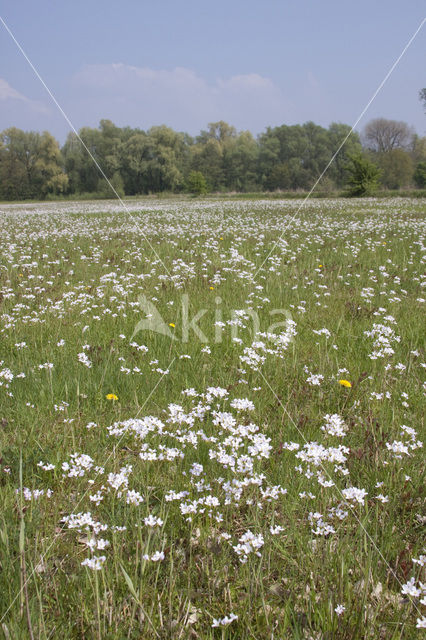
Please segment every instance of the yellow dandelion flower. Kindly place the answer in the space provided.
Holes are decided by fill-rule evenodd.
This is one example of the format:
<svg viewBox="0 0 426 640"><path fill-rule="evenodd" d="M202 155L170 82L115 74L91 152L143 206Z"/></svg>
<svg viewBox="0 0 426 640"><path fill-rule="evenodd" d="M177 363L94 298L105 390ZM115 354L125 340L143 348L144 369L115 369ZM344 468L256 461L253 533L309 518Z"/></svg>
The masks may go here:
<svg viewBox="0 0 426 640"><path fill-rule="evenodd" d="M319 268L322 268L324 266L321 264L319 264Z"/></svg>
<svg viewBox="0 0 426 640"><path fill-rule="evenodd" d="M173 328L175 328L175 324L171 322L170 324L169 322L169 326Z"/></svg>
<svg viewBox="0 0 426 640"><path fill-rule="evenodd" d="M338 381L339 384L347 388L351 388L352 386L352 385L348 380L342 379Z"/></svg>
<svg viewBox="0 0 426 640"><path fill-rule="evenodd" d="M210 286L210 288L209 286L210 290L214 290L214 286Z"/></svg>
<svg viewBox="0 0 426 640"><path fill-rule="evenodd" d="M112 401L118 400L118 396L117 395L113 393L110 393L106 395L106 399L109 400L114 400Z"/></svg>

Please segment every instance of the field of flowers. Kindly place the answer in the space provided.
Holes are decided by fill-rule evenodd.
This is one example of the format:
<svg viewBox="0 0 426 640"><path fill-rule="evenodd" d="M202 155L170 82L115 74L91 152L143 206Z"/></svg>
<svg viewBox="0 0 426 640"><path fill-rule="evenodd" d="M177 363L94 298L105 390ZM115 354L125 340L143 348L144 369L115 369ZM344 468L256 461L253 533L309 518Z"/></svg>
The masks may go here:
<svg viewBox="0 0 426 640"><path fill-rule="evenodd" d="M367 199L356 201L248 201L131 202L131 212L112 202L0 206L0 629L5 639L262 639L338 640L418 638L426 624L422 410L425 388L424 311L424 202Z"/></svg>

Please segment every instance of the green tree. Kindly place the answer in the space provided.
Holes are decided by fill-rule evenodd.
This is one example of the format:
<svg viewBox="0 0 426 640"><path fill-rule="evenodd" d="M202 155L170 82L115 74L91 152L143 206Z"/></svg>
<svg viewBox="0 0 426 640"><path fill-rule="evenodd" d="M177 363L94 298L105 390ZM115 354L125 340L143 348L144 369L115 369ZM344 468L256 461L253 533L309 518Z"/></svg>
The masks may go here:
<svg viewBox="0 0 426 640"><path fill-rule="evenodd" d="M400 189L398 188L409 186L412 181L414 168L410 154L402 149L396 148L377 156L378 164L382 172L380 180L385 187L391 189Z"/></svg>
<svg viewBox="0 0 426 640"><path fill-rule="evenodd" d="M186 190L190 193L194 195L202 195L207 193L207 183L205 178L203 174L199 171L191 171L187 179L186 184Z"/></svg>
<svg viewBox="0 0 426 640"><path fill-rule="evenodd" d="M62 165L62 158L58 143L54 137L46 131L41 134L37 141L37 156L34 165L34 172L32 180L36 189L38 194L43 198L49 193L58 194L64 193L67 189L68 185L68 176L64 173Z"/></svg>
<svg viewBox="0 0 426 640"><path fill-rule="evenodd" d="M346 170L348 177L348 189L347 194L350 196L368 196L374 194L378 186L378 183L381 173L380 169L370 160L365 156L361 154L350 156Z"/></svg>
<svg viewBox="0 0 426 640"><path fill-rule="evenodd" d="M426 161L422 161L418 163L416 167L413 175L413 179L415 183L418 188L426 188Z"/></svg>
<svg viewBox="0 0 426 640"><path fill-rule="evenodd" d="M25 132L16 128L11 128L2 132L0 136L1 143L0 160L0 189L2 197L9 199L44 198L49 193L62 193L67 189L68 179L63 170L62 159L58 144L54 137L48 132L39 133L33 132Z"/></svg>
<svg viewBox="0 0 426 640"><path fill-rule="evenodd" d="M211 139L216 140L222 144L223 144L231 138L235 138L237 135L236 129L231 125L223 121L217 121L219 122L209 123L207 131L201 131L197 139L197 142L204 143Z"/></svg>
<svg viewBox="0 0 426 640"><path fill-rule="evenodd" d="M426 160L426 137L421 137L416 134L413 137L411 146L410 150L410 154L414 164Z"/></svg>
<svg viewBox="0 0 426 640"><path fill-rule="evenodd" d="M152 146L149 141L147 134L141 131L134 134L122 144L121 151L121 167L125 192L130 195L149 193L150 187L148 169L148 165L152 155Z"/></svg>
<svg viewBox="0 0 426 640"><path fill-rule="evenodd" d="M99 195L106 199L116 198L118 195L121 199L125 195L124 186L123 180L119 171L116 171L110 179L101 178L99 179L96 191L100 194Z"/></svg>
<svg viewBox="0 0 426 640"><path fill-rule="evenodd" d="M294 185L293 177L293 173L289 162L284 162L275 165L271 170L265 183L268 189L273 190L281 189L286 190L291 189Z"/></svg>
<svg viewBox="0 0 426 640"><path fill-rule="evenodd" d="M259 138L259 150L258 175L263 187L270 190L277 189L308 189L312 187L325 169L342 141L347 137L346 142L330 166L325 178L328 188L332 187L334 183L340 186L345 182L345 167L348 160L348 154L360 153L361 147L358 135L350 130L350 126L333 123L328 130L309 121L303 125L285 126L269 128Z"/></svg>
<svg viewBox="0 0 426 640"><path fill-rule="evenodd" d="M119 170L120 163L119 150L122 140L123 133L125 130L118 127L110 120L102 119L99 126L100 132L100 143L99 154L104 164L104 168L107 175L112 175Z"/></svg>
<svg viewBox="0 0 426 640"><path fill-rule="evenodd" d="M99 128L83 127L79 132L79 138L75 133L70 133L62 150L65 168L70 181L70 189L71 193L82 192L93 192L103 188L107 183L101 172L110 180L121 172L121 150L123 142L132 135L132 130L128 128L122 129L116 126L109 120L101 120Z"/></svg>
<svg viewBox="0 0 426 640"><path fill-rule="evenodd" d="M290 126L283 125L275 128L267 128L266 132L259 137L259 174L261 178L263 188L270 190L291 188L292 189L305 188L310 180L310 173L305 164L308 159L309 153L308 149L309 145L305 131L301 125Z"/></svg>
<svg viewBox="0 0 426 640"><path fill-rule="evenodd" d="M34 197L31 187L32 159L34 154L34 137L17 128L9 128L1 133L0 138L1 142L0 155L0 192L3 199L10 200Z"/></svg>
<svg viewBox="0 0 426 640"><path fill-rule="evenodd" d="M358 133L351 130L351 126L340 123L332 123L328 129L329 160L327 162L331 159L344 140L347 139L331 164L327 172L326 176L330 177L338 188L344 187L346 179L346 167L351 156L356 155L362 152L362 148L360 138Z"/></svg>
<svg viewBox="0 0 426 640"><path fill-rule="evenodd" d="M157 192L166 191L176 191L183 186L184 181L181 169L182 161L185 151L185 143L184 134L176 132L172 129L164 125L156 127L152 127L147 133L148 139L148 158L146 167L149 178L149 191Z"/></svg>
<svg viewBox="0 0 426 640"><path fill-rule="evenodd" d="M189 163L191 170L200 171L206 178L210 190L222 190L229 187L229 183L234 181L235 178L229 170L230 166L229 159L232 154L232 150L237 139L237 133L234 127L223 121L217 121L219 122L209 123L207 130L202 130L197 138L195 143L190 149L190 161Z"/></svg>
<svg viewBox="0 0 426 640"><path fill-rule="evenodd" d="M205 175L208 184L209 190L217 191L223 188L225 184L224 168L223 161L223 146L220 141L212 137L202 141L198 141L191 149L191 156L190 165L193 170L199 171Z"/></svg>
<svg viewBox="0 0 426 640"><path fill-rule="evenodd" d="M101 174L93 159L94 158L104 171L105 169L101 152L102 147L101 142L101 132L97 129L87 127L83 127L79 132L80 140L74 133L70 133L67 138L66 142L62 149L62 153L66 172L70 179L70 190L72 193L91 192L96 192ZM85 147L90 151L90 156ZM83 141L84 145L80 142Z"/></svg>
<svg viewBox="0 0 426 640"><path fill-rule="evenodd" d="M258 178L262 188L272 190L277 188L275 179L272 176L273 169L280 161L280 152L281 148L280 141L274 129L268 127L265 133L261 134L258 139L259 150L258 153Z"/></svg>
<svg viewBox="0 0 426 640"><path fill-rule="evenodd" d="M237 136L229 137L225 142L223 146L223 157L224 181L226 188L231 190L244 191L255 189L257 185L257 174L256 174L258 154L258 146L250 131L242 131Z"/></svg>

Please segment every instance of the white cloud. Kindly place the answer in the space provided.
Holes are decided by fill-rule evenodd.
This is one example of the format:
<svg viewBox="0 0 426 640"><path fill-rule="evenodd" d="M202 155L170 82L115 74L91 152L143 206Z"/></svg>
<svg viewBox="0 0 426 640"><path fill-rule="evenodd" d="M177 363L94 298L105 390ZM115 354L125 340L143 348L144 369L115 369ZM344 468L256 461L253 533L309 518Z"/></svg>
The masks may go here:
<svg viewBox="0 0 426 640"><path fill-rule="evenodd" d="M30 99L13 88L4 78L0 78L0 101L18 101L21 105L25 105L29 109L37 113L44 114L49 114L50 110L41 102Z"/></svg>
<svg viewBox="0 0 426 640"><path fill-rule="evenodd" d="M30 101L25 96L21 94L10 86L8 82L2 78L0 78L0 100L16 99L27 102Z"/></svg>
<svg viewBox="0 0 426 640"><path fill-rule="evenodd" d="M268 125L280 124L293 115L295 109L271 79L254 73L238 75L209 82L191 69L180 67L170 70L159 70L117 63L113 64L87 65L73 77L73 86L78 92L78 99L75 103L73 110L79 120L85 112L93 122L102 118L109 118L118 124L127 124L144 128L164 123L176 129L195 133L212 121L223 119L241 129L250 129L256 133Z"/></svg>

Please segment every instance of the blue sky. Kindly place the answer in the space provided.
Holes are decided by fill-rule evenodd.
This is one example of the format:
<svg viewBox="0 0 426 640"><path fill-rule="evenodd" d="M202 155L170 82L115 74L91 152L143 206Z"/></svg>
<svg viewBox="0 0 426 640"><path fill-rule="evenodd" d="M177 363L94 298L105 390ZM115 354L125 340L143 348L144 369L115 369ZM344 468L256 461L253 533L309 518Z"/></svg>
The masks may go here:
<svg viewBox="0 0 426 640"><path fill-rule="evenodd" d="M101 118L108 118L120 126L128 125L145 129L161 123L195 135L210 122L224 119L239 130L248 129L257 135L268 126L302 123L311 120L326 127L333 121L353 124L401 51L426 15L425 1L363 0L357 2L318 0L218 0L214 2L202 0L124 0L117 2L92 0L67 2L14 0L0 3L0 13L77 129L83 126L97 126ZM26 130L50 130L62 143L70 129L8 34L0 23L0 130L13 125ZM379 116L408 122L421 135L426 135L426 116L418 99L418 91L426 85L426 23L358 126L359 131L371 119Z"/></svg>

